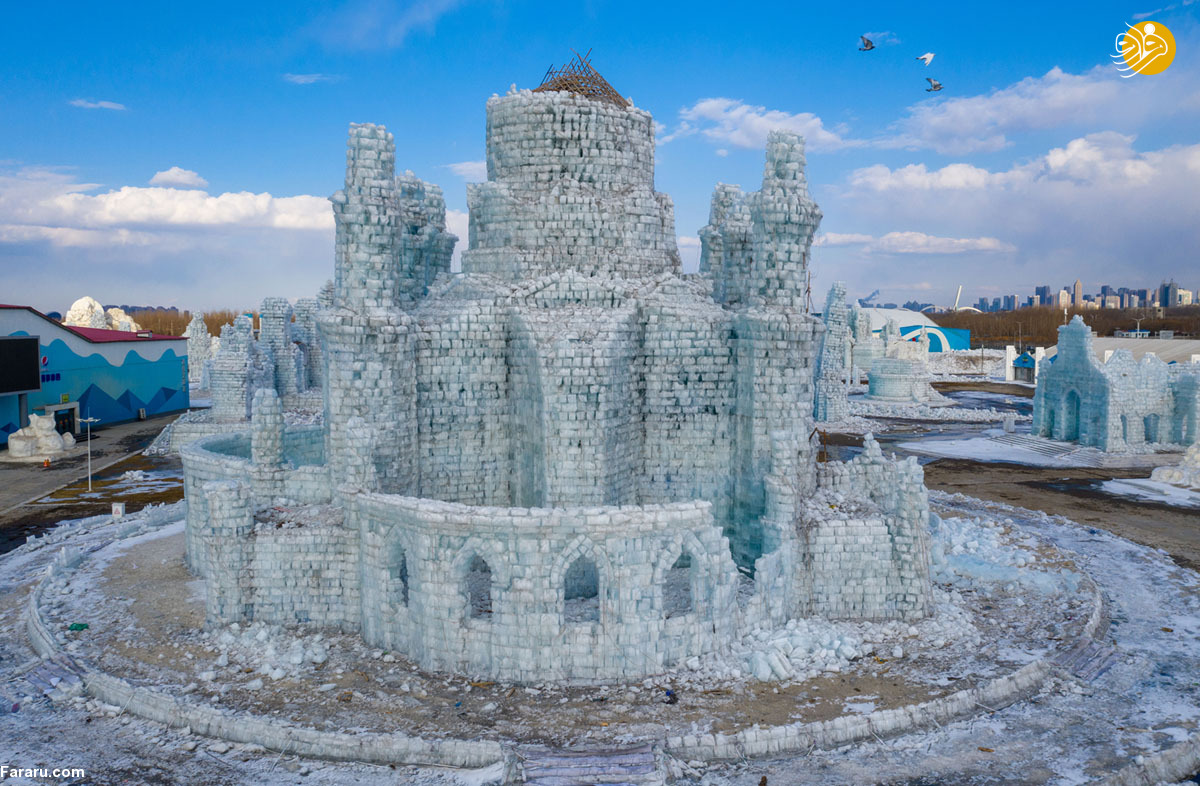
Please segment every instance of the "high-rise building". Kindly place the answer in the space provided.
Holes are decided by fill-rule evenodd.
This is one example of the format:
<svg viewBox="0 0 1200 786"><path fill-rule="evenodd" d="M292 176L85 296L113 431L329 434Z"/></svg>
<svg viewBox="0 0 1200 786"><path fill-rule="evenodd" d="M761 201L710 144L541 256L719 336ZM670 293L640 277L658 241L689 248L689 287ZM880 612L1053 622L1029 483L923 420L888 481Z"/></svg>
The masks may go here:
<svg viewBox="0 0 1200 786"><path fill-rule="evenodd" d="M1003 310L1010 311L1017 309L1017 303L1018 299L1016 295L1004 295L1002 304Z"/></svg>
<svg viewBox="0 0 1200 786"><path fill-rule="evenodd" d="M1158 294L1158 305L1165 308L1175 306L1178 302L1179 285L1173 280L1168 283L1164 283L1159 287Z"/></svg>
<svg viewBox="0 0 1200 786"><path fill-rule="evenodd" d="M1115 294L1110 294L1102 296L1101 306L1106 309L1116 309L1120 308L1121 298Z"/></svg>
<svg viewBox="0 0 1200 786"><path fill-rule="evenodd" d="M1184 306L1193 304L1193 291L1186 289L1179 289L1178 294L1177 305Z"/></svg>
<svg viewBox="0 0 1200 786"><path fill-rule="evenodd" d="M1071 293L1065 288L1059 291L1057 298L1057 306L1061 308L1068 308L1071 304Z"/></svg>
<svg viewBox="0 0 1200 786"><path fill-rule="evenodd" d="M986 297L980 297L977 302L976 306L980 311L985 313L989 311L989 306L988 301Z"/></svg>
<svg viewBox="0 0 1200 786"><path fill-rule="evenodd" d="M1083 307L1083 293L1081 281L1077 279L1074 284L1073 289L1072 305L1077 308Z"/></svg>
<svg viewBox="0 0 1200 786"><path fill-rule="evenodd" d="M1053 304L1053 296L1049 285L1035 287L1036 304L1044 306Z"/></svg>

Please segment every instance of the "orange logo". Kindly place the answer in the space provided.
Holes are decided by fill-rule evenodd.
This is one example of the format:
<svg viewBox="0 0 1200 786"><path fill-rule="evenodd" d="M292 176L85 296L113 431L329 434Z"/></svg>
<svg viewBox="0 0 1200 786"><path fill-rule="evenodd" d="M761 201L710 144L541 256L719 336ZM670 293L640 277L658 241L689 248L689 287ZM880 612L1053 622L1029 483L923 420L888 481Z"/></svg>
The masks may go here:
<svg viewBox="0 0 1200 786"><path fill-rule="evenodd" d="M1176 51L1175 40L1170 30L1161 23L1148 21L1133 25L1125 25L1128 29L1117 36L1115 43L1117 54L1111 55L1117 68L1123 78L1129 78L1135 74L1152 75L1161 73L1173 62Z"/></svg>

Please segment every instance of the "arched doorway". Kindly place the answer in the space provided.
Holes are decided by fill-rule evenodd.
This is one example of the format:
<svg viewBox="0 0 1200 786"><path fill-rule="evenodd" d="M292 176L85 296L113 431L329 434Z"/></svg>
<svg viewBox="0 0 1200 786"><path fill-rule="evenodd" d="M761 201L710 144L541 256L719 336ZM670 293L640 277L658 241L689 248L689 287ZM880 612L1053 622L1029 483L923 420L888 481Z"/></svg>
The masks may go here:
<svg viewBox="0 0 1200 786"><path fill-rule="evenodd" d="M1063 441L1078 441L1080 437L1080 412L1081 404L1079 394L1074 390L1070 390L1065 398L1063 422Z"/></svg>

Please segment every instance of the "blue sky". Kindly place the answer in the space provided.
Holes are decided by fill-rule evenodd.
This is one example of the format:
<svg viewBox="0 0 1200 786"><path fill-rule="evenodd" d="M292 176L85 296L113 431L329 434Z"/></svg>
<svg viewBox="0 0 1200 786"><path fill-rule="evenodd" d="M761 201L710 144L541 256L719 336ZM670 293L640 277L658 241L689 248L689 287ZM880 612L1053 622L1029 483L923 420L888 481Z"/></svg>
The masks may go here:
<svg viewBox="0 0 1200 786"><path fill-rule="evenodd" d="M398 165L441 185L465 244L466 185L483 157L485 100L510 86L535 87L548 66L590 48L597 70L660 123L656 187L673 196L682 254L694 264L713 186L719 181L759 187L766 130L782 125L807 136L811 191L826 215L813 259L814 289L845 279L853 296L881 288L884 300L948 302L960 282L970 300L1082 279L1090 292L1101 284L1151 286L1170 276L1193 288L1200 286L1200 3L1176 0L1141 3L982 4L801 4L533 3L354 0L314 4L20 4L6 10L0 34L0 299L60 311L84 293L110 303L162 303L194 308L250 306L269 294L309 296L333 273L332 221L324 198L342 185L347 123L382 122L396 135ZM1162 75L1120 79L1109 58L1117 33L1146 17L1170 27L1179 47L1174 64ZM875 51L857 51L862 33L874 34ZM946 90L927 94L925 76L939 78ZM929 67L914 58L934 51Z"/></svg>

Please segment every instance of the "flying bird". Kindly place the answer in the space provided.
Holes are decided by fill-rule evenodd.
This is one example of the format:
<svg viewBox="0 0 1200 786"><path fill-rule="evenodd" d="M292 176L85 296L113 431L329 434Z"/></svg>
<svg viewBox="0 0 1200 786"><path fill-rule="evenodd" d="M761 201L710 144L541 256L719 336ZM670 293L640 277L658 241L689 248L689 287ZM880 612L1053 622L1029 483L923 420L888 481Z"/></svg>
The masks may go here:
<svg viewBox="0 0 1200 786"><path fill-rule="evenodd" d="M923 60L927 67L935 56L935 53L928 52L914 59Z"/></svg>
<svg viewBox="0 0 1200 786"><path fill-rule="evenodd" d="M940 91L944 88L941 83L935 79L931 78L925 78L930 83L930 87L926 89L926 92L933 92Z"/></svg>
<svg viewBox="0 0 1200 786"><path fill-rule="evenodd" d="M865 36L859 36L863 45L859 47L859 51L868 51L874 49L875 45L873 41L869 39Z"/></svg>

